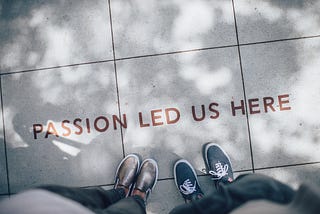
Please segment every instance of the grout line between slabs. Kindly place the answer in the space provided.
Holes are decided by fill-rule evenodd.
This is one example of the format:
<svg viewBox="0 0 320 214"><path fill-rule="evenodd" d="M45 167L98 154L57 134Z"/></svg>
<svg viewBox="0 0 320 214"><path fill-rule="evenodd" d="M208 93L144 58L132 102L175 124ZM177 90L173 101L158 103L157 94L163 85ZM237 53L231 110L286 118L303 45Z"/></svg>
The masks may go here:
<svg viewBox="0 0 320 214"><path fill-rule="evenodd" d="M241 52L239 42L239 37L237 24L236 15L235 9L234 0L232 0L233 14L234 18L235 28L237 43L238 54L240 67L241 76L242 82L242 86L245 103L245 109L246 117L247 127L249 142L250 153L251 159L251 163L253 172L255 172L254 162L252 144L250 128L250 125L248 111L247 103L246 101L247 99L245 87L243 69L242 63Z"/></svg>
<svg viewBox="0 0 320 214"><path fill-rule="evenodd" d="M186 50L175 51L169 52L150 54L143 55L133 56L118 58L113 57L113 59L104 60L88 62L64 65L49 67L39 68L24 70L8 72L0 73L0 76L17 74L37 71L52 70L54 69L70 67L95 64L117 61L122 61L126 60L144 58L149 57L153 57L178 54L194 52L219 49L234 47L238 47L263 44L267 44L272 43L289 41L300 40L305 39L320 38L320 35L315 35L313 36L307 36L282 39L263 41L258 42L246 43L231 45L217 46L213 47L201 48Z"/></svg>
<svg viewBox="0 0 320 214"><path fill-rule="evenodd" d="M104 60L88 62L78 63L74 64L62 65L50 67L39 68L24 70L9 72L5 72L0 74L1 76L17 74L33 72L38 71L44 71L56 69L63 68L79 66L86 65L97 64L102 63L115 61L112 59L108 59L110 60Z"/></svg>
<svg viewBox="0 0 320 214"><path fill-rule="evenodd" d="M297 164L287 165L283 165L268 167L259 168L255 168L256 171L261 170L269 169L284 168L297 166L312 165L316 164L320 164L320 160L319 162L310 162ZM88 186L82 186L79 188L89 188L96 187L113 186L114 184L115 183L112 183L108 184L104 184ZM243 170L237 170L233 172L235 173L240 173L251 172L254 170L250 169L247 169ZM166 177L168 178L163 178L157 180L159 181L165 181L174 180L174 178L172 177ZM207 174L204 174L200 175L196 175L200 177L210 176ZM9 194L0 194L0 196L6 196ZM16 193L10 193L10 195L14 194Z"/></svg>
<svg viewBox="0 0 320 214"><path fill-rule="evenodd" d="M256 171L268 169L278 169L291 167L300 166L313 165L320 164L320 161L316 161L318 162L309 162L297 164L294 164L282 165L267 167L255 168ZM234 173L240 173L251 172L254 170L250 169L245 169L243 170L235 170ZM93 186L84 186L80 188L87 188L99 186L101 187L104 186L112 186L115 184L111 183L113 184L105 184ZM174 177L168 177L166 178L161 178L157 180L160 181L174 180ZM201 177L209 176L211 175L205 174L201 174L196 176Z"/></svg>
<svg viewBox="0 0 320 214"><path fill-rule="evenodd" d="M105 184L93 186L84 186L79 188L87 188L99 186L99 187L108 186L112 186L115 184L111 183L113 184ZM161 178L156 181L159 181L174 180L174 177L169 177L165 178ZM234 173L243 172L251 172L252 170L253 169L250 169L246 170L242 170L234 171ZM200 175L196 175L200 177L206 176L210 176L207 174L202 174Z"/></svg>
<svg viewBox="0 0 320 214"><path fill-rule="evenodd" d="M312 36L307 36L297 37L282 39L271 40L254 42L244 43L238 45L240 46L247 46L254 45L265 44L281 42L291 41L298 40L307 39L320 38L320 35L316 35Z"/></svg>
<svg viewBox="0 0 320 214"><path fill-rule="evenodd" d="M309 162L303 163L291 164L283 165L273 166L267 167L255 168L255 171L263 170L268 169L278 169L292 167L298 166L302 166L313 165L320 164L320 161L317 161L313 162ZM254 170L252 169L243 169L241 170L236 170L232 172L234 173L251 172ZM174 177L169 177L165 178L159 178L158 181L161 181L174 180ZM209 176L211 175L205 174L199 174L198 177L202 177ZM104 184L102 185L98 185L101 186L111 186L115 184ZM85 186L84 188L86 188Z"/></svg>
<svg viewBox="0 0 320 214"><path fill-rule="evenodd" d="M171 55L185 53L196 52L210 50L220 49L233 47L237 47L236 43L235 45L229 45L217 46L213 47L201 48L185 50L176 51L160 53L150 54L143 55L131 56L127 57L117 58L116 61L120 61L134 59L150 57L155 57L160 56Z"/></svg>
<svg viewBox="0 0 320 214"><path fill-rule="evenodd" d="M282 165L277 166L263 167L258 168L254 169L258 171L259 170L271 169L282 168L292 167L299 166L311 165L320 164L320 161L315 161L317 162L309 162L296 164L292 164Z"/></svg>
<svg viewBox="0 0 320 214"><path fill-rule="evenodd" d="M11 193L10 185L9 174L8 162L7 147L6 137L5 128L4 114L3 101L3 97L2 82L2 78L0 75L0 93L1 111L2 116L3 132L4 149L5 155L5 162L6 172L7 178L6 176L7 182L7 189L9 196Z"/></svg>
<svg viewBox="0 0 320 214"><path fill-rule="evenodd" d="M109 19L111 32L112 46L113 59L114 69L115 78L116 88L117 98L118 112L121 123L122 121L121 114L120 99L118 83L118 77L116 60L115 55L116 57L115 52L114 36L113 27L112 17L111 8L111 4L110 0L108 0L108 1ZM123 159L125 156L124 142L123 133L123 129L121 125L120 126L121 141L122 149L122 153Z"/></svg>

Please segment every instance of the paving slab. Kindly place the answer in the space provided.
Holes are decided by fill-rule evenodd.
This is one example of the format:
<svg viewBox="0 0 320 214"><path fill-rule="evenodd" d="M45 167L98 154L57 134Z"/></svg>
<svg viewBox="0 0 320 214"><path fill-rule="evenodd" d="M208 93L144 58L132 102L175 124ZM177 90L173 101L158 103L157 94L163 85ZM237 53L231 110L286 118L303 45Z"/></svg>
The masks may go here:
<svg viewBox="0 0 320 214"><path fill-rule="evenodd" d="M241 73L235 28L232 0L205 1L201 0L189 1L124 0L32 1L15 0L0 2L0 70L10 187L12 193L43 184L56 184L81 187L102 186L107 189L113 188L115 170L124 154L137 153L143 158L153 158L158 161L160 173L158 183L150 198L147 208L147 213L167 213L175 206L184 203L174 183L172 170L174 162L181 158L187 159L195 168L205 193L211 189L212 183L208 176L203 176L202 145L210 141L219 144L228 152L235 171L252 170L252 160L257 173L265 173L296 187L302 181L318 183L320 141L320 119L318 108L320 101L319 87L320 75L320 38L304 38L320 35L320 2L315 0L306 1L270 0L258 2L251 0L234 1L243 75ZM8 192L2 121L0 127L0 201ZM108 1L111 7L117 77L112 62L105 62L113 59L111 32ZM250 128L248 133L244 102L247 106ZM293 41L283 41L291 38L301 38ZM266 41L270 42L262 44L252 44Z"/></svg>
<svg viewBox="0 0 320 214"><path fill-rule="evenodd" d="M142 0L137 1L125 0L111 1L112 16L116 57L121 58L139 55L152 54L190 49L229 45L236 45L236 38L232 4L231 0L204 1L200 0L192 1L182 1L184 0L170 1Z"/></svg>
<svg viewBox="0 0 320 214"><path fill-rule="evenodd" d="M320 16L319 12L320 8L320 2L316 0L305 1L303 0L265 0L263 1L248 0L234 1L237 21L237 25L239 36L239 43L249 43L275 40L292 38L310 36L320 35Z"/></svg>
<svg viewBox="0 0 320 214"><path fill-rule="evenodd" d="M259 173L265 174L287 184L295 189L297 189L302 183L320 185L320 177L319 173L320 165L318 162L318 164L314 164L302 165L287 167L282 167L270 169L257 170L256 172Z"/></svg>
<svg viewBox="0 0 320 214"><path fill-rule="evenodd" d="M108 59L112 59L112 43L107 0L94 0L89 2L82 0L60 1L29 1L15 0L13 1L1 1L0 6L1 10L0 25L1 30L0 35L0 69L2 73L30 69L48 67Z"/></svg>
<svg viewBox="0 0 320 214"><path fill-rule="evenodd" d="M319 139L320 118L318 113L320 102L319 86L320 76L319 72L320 38L309 39L254 45L241 47L241 53L247 99L251 99L252 112L249 116L253 150L254 162L256 168L292 164L315 162L320 160L319 155L320 150ZM249 110L251 104L248 102Z"/></svg>
<svg viewBox="0 0 320 214"><path fill-rule="evenodd" d="M0 153L0 194L7 194L8 192L7 174L6 164L5 151L4 139L3 128L3 122L2 112L0 115ZM1 105L1 99L0 101L0 107Z"/></svg>
<svg viewBox="0 0 320 214"><path fill-rule="evenodd" d="M123 157L120 132L119 128L114 129L112 115L118 115L117 100L113 63L104 63L100 64L87 65L26 73L3 76L2 86L6 139L8 150L8 163L10 171L9 176L12 193L32 186L44 184L57 184L71 186L89 186L111 184L114 180L114 174L117 165Z"/></svg>
<svg viewBox="0 0 320 214"><path fill-rule="evenodd" d="M195 168L201 171L204 167L202 156L202 146L211 140L222 146L230 154L236 170L251 169L251 160L246 119L245 115L232 116L231 101L239 102L243 99L242 84L236 47L199 52L126 60L117 62L119 88L121 112L126 114L128 124L124 132L125 153L138 153L144 158L151 157L156 159L159 164L159 178L173 178L171 166L177 159L185 158L191 162Z"/></svg>

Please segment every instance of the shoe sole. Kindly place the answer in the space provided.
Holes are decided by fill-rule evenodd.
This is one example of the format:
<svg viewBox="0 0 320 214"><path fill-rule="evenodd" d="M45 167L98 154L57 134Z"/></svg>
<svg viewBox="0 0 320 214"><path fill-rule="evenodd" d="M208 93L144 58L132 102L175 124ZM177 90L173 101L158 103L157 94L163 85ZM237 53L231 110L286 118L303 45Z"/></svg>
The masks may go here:
<svg viewBox="0 0 320 214"><path fill-rule="evenodd" d="M229 160L231 169L233 169L230 157L228 155L218 144L214 143L208 143L204 145L203 156L205 163L207 171L207 175L209 170L210 170L209 163L207 156L207 152L209 148L209 147L214 146L218 147L223 153L227 158Z"/></svg>
<svg viewBox="0 0 320 214"><path fill-rule="evenodd" d="M128 154L130 155L125 156L119 164L117 168L114 180L115 180L114 185L115 186L117 181L117 177L120 167L127 158L132 157L136 158L138 162L137 166L138 165L135 175L135 178L138 173L140 168L140 159L137 155L133 154ZM131 190L130 190L133 185L131 184L129 187L129 194Z"/></svg>
<svg viewBox="0 0 320 214"><path fill-rule="evenodd" d="M176 172L176 166L180 163L184 163L188 165L194 174L196 179L197 184L198 184L200 189L201 189L198 179L197 175L193 167L188 161L184 159L181 159L177 161L174 166L174 178L176 186L180 192L179 185L177 184L176 177L177 177Z"/></svg>

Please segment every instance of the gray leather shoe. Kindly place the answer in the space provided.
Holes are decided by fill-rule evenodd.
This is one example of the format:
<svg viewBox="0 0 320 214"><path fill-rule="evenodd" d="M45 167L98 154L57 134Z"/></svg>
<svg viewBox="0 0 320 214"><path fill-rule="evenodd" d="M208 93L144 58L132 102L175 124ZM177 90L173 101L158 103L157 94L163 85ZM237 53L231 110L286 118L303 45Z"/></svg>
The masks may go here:
<svg viewBox="0 0 320 214"><path fill-rule="evenodd" d="M139 174L134 185L134 189L140 190L140 191L145 193L146 195L146 197L144 199L145 203L146 202L149 196L149 195L155 186L158 178L158 166L156 161L152 159L147 159L143 161L140 168Z"/></svg>
<svg viewBox="0 0 320 214"><path fill-rule="evenodd" d="M139 162L140 164L139 158L137 155L133 154L129 154L121 161L117 169L115 177L115 183L114 187L115 189L120 187L124 187L129 189L128 194L125 196L128 196L132 187L137 174L139 169Z"/></svg>

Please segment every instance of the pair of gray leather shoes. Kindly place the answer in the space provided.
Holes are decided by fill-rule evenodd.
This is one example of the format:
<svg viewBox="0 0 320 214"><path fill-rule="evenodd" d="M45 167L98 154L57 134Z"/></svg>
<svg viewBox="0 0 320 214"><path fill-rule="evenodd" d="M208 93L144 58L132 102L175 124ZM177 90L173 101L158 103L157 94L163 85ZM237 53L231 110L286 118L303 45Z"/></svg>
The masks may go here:
<svg viewBox="0 0 320 214"><path fill-rule="evenodd" d="M158 169L157 162L152 159L147 159L142 162L140 167L140 160L138 156L134 154L129 154L121 161L117 169L115 177L115 183L114 188L125 187L129 190L126 196L129 196L134 189L138 190L145 193L146 197L144 199L146 203L149 195L155 186L158 178Z"/></svg>

